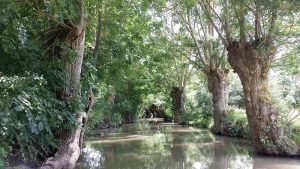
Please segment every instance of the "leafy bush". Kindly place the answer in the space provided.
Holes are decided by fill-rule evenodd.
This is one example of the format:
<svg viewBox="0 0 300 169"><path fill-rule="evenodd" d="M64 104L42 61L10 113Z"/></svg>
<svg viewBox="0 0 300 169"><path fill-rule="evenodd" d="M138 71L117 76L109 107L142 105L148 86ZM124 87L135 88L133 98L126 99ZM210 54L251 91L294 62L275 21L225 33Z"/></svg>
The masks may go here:
<svg viewBox="0 0 300 169"><path fill-rule="evenodd" d="M197 121L196 125L203 128L211 128L213 125L213 118L211 117L209 118L203 118L199 121Z"/></svg>
<svg viewBox="0 0 300 169"><path fill-rule="evenodd" d="M1 138L0 142L1 152L1 157L5 158L11 149L16 149L21 151L23 157L38 160L42 157L46 157L52 154L57 146L57 141L54 137L66 130L72 129L76 124L76 114L74 114L75 110L82 109L77 98L70 99L72 100L66 103L56 99L55 95L51 91L47 89L47 82L41 75L26 73L26 75L21 77L17 76L8 77L6 76L0 76L0 114L2 121L0 124L0 130Z"/></svg>
<svg viewBox="0 0 300 169"><path fill-rule="evenodd" d="M96 101L94 107L93 105L93 109L89 112L88 127L90 129L96 129L102 126L108 126L111 124L119 125L123 122L123 118L120 114L122 113L115 111L119 109L118 104L110 105L110 104L107 98L110 93L109 92L108 87L106 84L102 83L98 83L98 86L95 87L99 90L98 91L95 97L96 97Z"/></svg>
<svg viewBox="0 0 300 169"><path fill-rule="evenodd" d="M190 124L197 125L204 128L208 128L211 127L213 119L213 107L211 97L208 91L205 87L201 87L201 88L197 93L193 99L194 100L196 100L196 103L192 102L192 100L186 99L185 105L186 109L183 115L183 120L188 123Z"/></svg>
<svg viewBox="0 0 300 169"><path fill-rule="evenodd" d="M240 137L244 138L249 137L249 128L247 119L246 114L244 110L236 109L229 109L229 111L225 119L225 124L227 128L226 133L226 135L236 137Z"/></svg>

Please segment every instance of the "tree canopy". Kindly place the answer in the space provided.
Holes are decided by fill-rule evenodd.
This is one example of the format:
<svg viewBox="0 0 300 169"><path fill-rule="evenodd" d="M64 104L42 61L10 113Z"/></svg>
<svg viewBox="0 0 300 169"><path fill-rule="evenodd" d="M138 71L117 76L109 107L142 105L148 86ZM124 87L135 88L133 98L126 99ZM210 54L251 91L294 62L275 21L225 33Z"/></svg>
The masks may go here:
<svg viewBox="0 0 300 169"><path fill-rule="evenodd" d="M79 157L83 142L84 131L108 127L114 127L126 122L135 122L144 117L153 104L163 113L163 117L166 121L212 128L215 134L234 136L251 136L255 148L259 153L275 155L298 155L299 135L292 131L299 131L300 117L299 107L300 103L300 43L300 3L295 0L286 1L274 0L247 0L243 1L233 0L165 0L154 1L134 0L123 1L115 0L63 0L59 1L33 0L1 0L0 5L0 88L0 167L10 165L9 157L13 154L19 154L21 159L32 161L38 165L46 164L61 167L74 167L75 163L70 159L68 164L59 164L59 154L64 147L75 148L69 145L75 143L79 154L68 154L67 156Z"/></svg>

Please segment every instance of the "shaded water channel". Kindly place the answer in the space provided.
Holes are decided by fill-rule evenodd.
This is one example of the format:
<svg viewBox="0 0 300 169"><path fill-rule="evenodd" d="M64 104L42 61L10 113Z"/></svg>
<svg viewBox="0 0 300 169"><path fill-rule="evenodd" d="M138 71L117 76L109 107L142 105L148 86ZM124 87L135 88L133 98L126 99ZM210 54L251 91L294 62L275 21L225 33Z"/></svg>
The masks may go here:
<svg viewBox="0 0 300 169"><path fill-rule="evenodd" d="M210 131L191 127L183 127L178 125L162 124L133 124L131 125L126 125L120 128L101 130L98 137L90 137L86 144L85 152L81 157L76 167L78 169L88 169L92 168L107 169L228 169L300 169L300 159L291 158L265 157L255 155L249 142L243 140L224 137L214 136Z"/></svg>

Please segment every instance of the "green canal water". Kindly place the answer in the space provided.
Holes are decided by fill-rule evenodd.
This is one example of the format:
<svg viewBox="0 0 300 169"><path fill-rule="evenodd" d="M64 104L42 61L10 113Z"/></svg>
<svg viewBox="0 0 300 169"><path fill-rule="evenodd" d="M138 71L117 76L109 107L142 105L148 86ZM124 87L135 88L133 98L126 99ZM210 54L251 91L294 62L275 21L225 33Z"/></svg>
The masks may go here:
<svg viewBox="0 0 300 169"><path fill-rule="evenodd" d="M255 155L254 151L250 143L244 140L225 137L214 136L210 131L192 127L185 127L177 125L165 124L133 124L129 125L125 125L120 128L101 130L97 137L90 137L86 143L86 147L76 166L77 169L89 169L93 168L102 169L300 169L300 159L294 158L265 157Z"/></svg>

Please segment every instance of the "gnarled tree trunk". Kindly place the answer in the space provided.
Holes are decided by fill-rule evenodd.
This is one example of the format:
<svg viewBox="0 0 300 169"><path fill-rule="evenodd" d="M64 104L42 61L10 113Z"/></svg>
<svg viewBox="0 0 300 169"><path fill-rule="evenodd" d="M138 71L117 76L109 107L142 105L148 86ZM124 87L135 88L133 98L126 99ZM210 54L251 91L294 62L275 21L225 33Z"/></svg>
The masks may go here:
<svg viewBox="0 0 300 169"><path fill-rule="evenodd" d="M250 43L250 42L245 43L233 41L229 45L227 49L229 58L228 59L230 64L241 80L243 87L246 107L246 111L252 138L253 144L257 152L261 154L278 155L285 155L289 156L297 154L297 147L294 142L289 139L284 133L283 128L278 119L278 115L275 110L269 97L267 81L271 63L275 54L275 49L271 41L267 39L260 39Z"/></svg>
<svg viewBox="0 0 300 169"><path fill-rule="evenodd" d="M172 91L171 92L172 104L172 108L174 115L174 122L179 124L182 123L182 117L181 119L182 114L184 111L184 87L173 87Z"/></svg>
<svg viewBox="0 0 300 169"><path fill-rule="evenodd" d="M60 95L59 98L66 101L75 96L80 96L80 80L81 70L84 52L85 34L86 23L86 19L82 13L81 19L80 17L78 22L72 25L72 29L67 28L68 34L62 41L71 49L75 51L75 55L74 59L64 58L65 63L64 68L65 74L64 85L62 91L59 91ZM41 168L44 169L69 169L74 168L76 162L80 155L83 142L83 136L84 134L82 129L86 124L87 118L87 114L91 108L94 99L93 98L92 90L90 88L89 97L89 103L86 108L82 113L76 112L74 113L78 114L77 121L80 126L76 128L75 132L67 131L61 139L60 147L56 153L53 157L48 158Z"/></svg>
<svg viewBox="0 0 300 169"><path fill-rule="evenodd" d="M228 73L223 70L219 69L214 69L216 70L211 70L206 72L207 77L208 81L208 88L209 90L212 94L213 108L214 108L213 112L214 120L214 126L213 130L215 134L219 134L222 135L226 134L226 130L225 119L227 113L228 97L228 89L227 74Z"/></svg>

